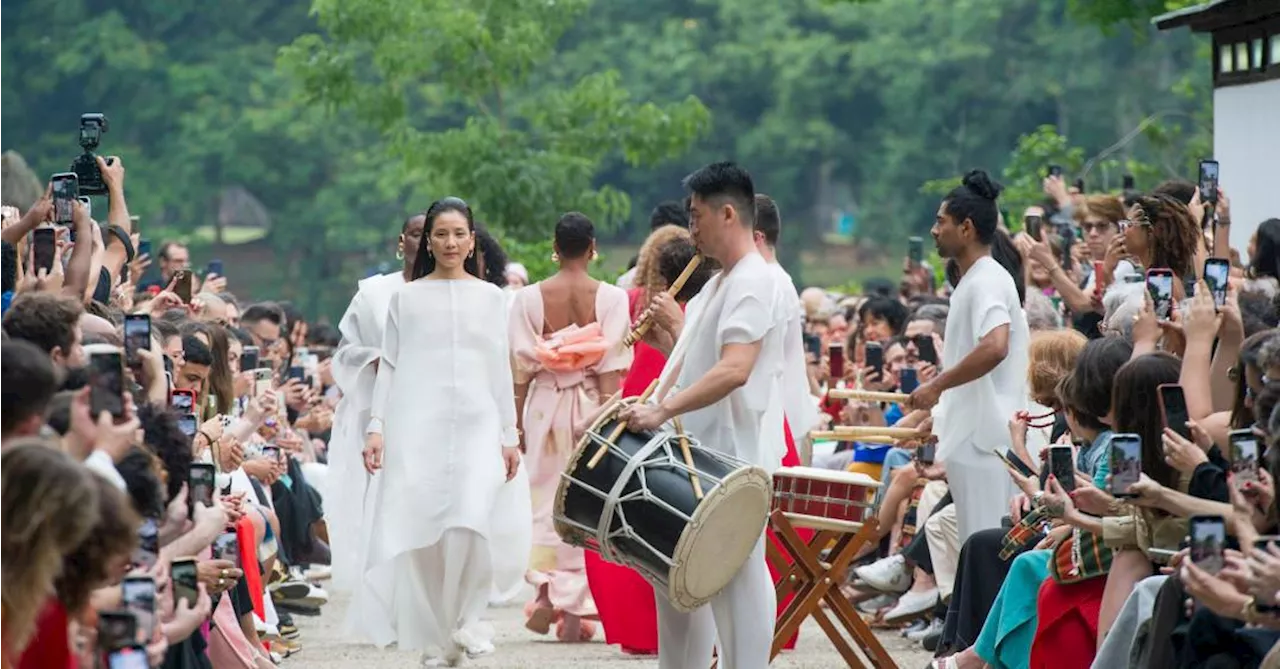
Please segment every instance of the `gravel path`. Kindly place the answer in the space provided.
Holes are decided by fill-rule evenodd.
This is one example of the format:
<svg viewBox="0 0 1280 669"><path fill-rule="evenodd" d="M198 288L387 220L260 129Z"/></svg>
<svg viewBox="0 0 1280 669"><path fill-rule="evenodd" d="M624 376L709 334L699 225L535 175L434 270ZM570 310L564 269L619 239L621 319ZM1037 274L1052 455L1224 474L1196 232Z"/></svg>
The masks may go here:
<svg viewBox="0 0 1280 669"><path fill-rule="evenodd" d="M495 627L497 652L492 656L468 662L464 666L478 668L515 668L524 667L580 669L647 669L658 666L655 658L627 656L600 641L569 645L538 637L524 629L521 606L511 605L490 610L491 621ZM303 649L282 664L287 669L417 669L417 653L388 649L379 650L370 645L347 643L340 639L339 629L347 604L347 597L337 596L324 607L323 615L313 618L294 616L302 634ZM845 665L817 624L810 620L805 623L796 650L779 656L771 666L781 669L831 669ZM902 669L919 669L927 665L932 656L893 632L880 632L879 638Z"/></svg>

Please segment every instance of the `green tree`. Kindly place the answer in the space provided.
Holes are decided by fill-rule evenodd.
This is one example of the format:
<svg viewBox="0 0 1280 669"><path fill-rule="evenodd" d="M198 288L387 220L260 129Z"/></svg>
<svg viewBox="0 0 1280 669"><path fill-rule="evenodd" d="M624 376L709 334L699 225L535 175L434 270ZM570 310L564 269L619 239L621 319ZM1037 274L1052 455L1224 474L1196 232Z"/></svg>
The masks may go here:
<svg viewBox="0 0 1280 669"><path fill-rule="evenodd" d="M648 165L681 153L709 124L709 113L693 95L673 104L634 103L614 70L603 68L573 81L530 85L536 71L554 56L558 39L588 7L586 0L551 2L540 0L457 2L450 0L315 0L314 13L326 35L306 34L281 51L280 67L301 84L303 102L351 112L372 125L403 164L404 176L428 193L454 193L469 199L485 222L517 238L529 241L545 237L557 213L579 209L606 227L629 216L629 197L618 188L596 182L605 160L619 154L630 166Z"/></svg>

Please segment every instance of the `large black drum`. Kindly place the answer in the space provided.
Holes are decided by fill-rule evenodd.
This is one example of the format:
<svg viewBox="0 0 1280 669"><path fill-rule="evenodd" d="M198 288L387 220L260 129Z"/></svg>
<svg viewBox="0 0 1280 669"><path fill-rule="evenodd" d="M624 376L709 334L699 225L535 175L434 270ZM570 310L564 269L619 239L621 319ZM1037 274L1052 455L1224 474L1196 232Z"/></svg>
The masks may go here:
<svg viewBox="0 0 1280 669"><path fill-rule="evenodd" d="M622 400L608 407L582 438L562 475L555 502L554 522L557 533L569 544L598 551L605 560L631 567L666 594L677 610L693 611L720 592L744 563L763 534L770 508L771 479L766 471L725 454L702 447L692 436L663 433L622 432L615 443L608 441L618 423L617 412L633 400ZM694 466L685 464L680 440L687 441ZM600 447L608 450L593 469L587 465ZM692 486L691 476L697 476L704 494L700 500Z"/></svg>

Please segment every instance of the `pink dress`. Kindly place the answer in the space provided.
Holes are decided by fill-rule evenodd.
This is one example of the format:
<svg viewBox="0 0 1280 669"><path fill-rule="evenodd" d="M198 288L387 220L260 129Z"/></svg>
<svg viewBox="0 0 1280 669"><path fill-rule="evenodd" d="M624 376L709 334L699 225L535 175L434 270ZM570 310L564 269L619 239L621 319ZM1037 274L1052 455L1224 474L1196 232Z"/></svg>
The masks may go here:
<svg viewBox="0 0 1280 669"><path fill-rule="evenodd" d="M618 287L601 282L595 297L595 321L584 327L572 326L546 336L541 286L535 284L519 290L514 297L510 321L510 335L514 374L518 383L533 381L525 401L524 436L527 450L523 461L530 481L533 524L533 545L526 580L539 590L545 586L552 605L559 612L581 617L594 617L597 611L586 580L583 550L563 543L555 532L552 520L554 500L561 476L574 449L573 426L597 408L602 400L597 385L598 374L625 371L631 362L631 350L620 343L630 327L627 294Z"/></svg>

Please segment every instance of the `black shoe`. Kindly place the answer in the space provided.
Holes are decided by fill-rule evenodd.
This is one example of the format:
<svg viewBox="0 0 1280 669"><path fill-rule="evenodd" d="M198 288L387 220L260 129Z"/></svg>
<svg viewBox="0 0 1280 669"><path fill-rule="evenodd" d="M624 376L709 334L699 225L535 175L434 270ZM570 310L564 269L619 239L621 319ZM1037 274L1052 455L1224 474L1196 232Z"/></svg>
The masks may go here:
<svg viewBox="0 0 1280 669"><path fill-rule="evenodd" d="M284 611L299 615L310 617L319 616L321 612L320 607L294 603L287 601L276 601L274 605L278 613Z"/></svg>
<svg viewBox="0 0 1280 669"><path fill-rule="evenodd" d="M942 637L942 632L939 631L926 636L922 641L923 648L929 652L936 652Z"/></svg>

